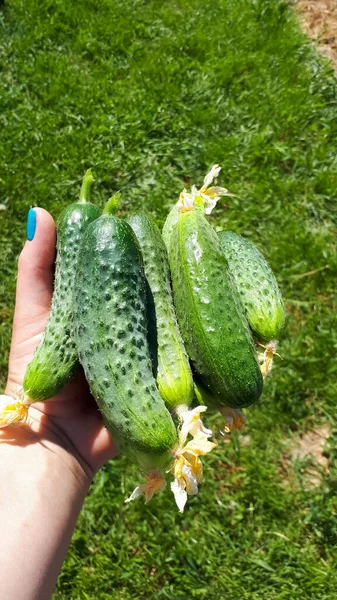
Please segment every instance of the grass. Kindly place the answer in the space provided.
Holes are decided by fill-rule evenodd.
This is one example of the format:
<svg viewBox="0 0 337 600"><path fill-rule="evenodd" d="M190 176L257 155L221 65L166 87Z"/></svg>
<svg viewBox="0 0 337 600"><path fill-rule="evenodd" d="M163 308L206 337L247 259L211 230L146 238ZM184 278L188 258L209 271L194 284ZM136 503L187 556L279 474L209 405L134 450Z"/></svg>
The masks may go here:
<svg viewBox="0 0 337 600"><path fill-rule="evenodd" d="M123 501L139 480L135 469L123 459L108 464L97 476L83 510L53 600L136 600L155 598L213 600L332 599L336 597L337 521L336 416L336 290L337 88L331 67L320 58L302 33L288 5L280 0L153 0L78 0L75 4L61 0L7 0L0 13L0 59L1 81L0 108L0 195L8 210L1 212L0 342L2 385L5 380L14 299L16 262L24 240L26 209L37 204L58 215L65 204L76 198L85 168L92 166L97 179L92 198L102 204L114 190L122 189L125 213L145 209L162 225L169 207L185 184L200 183L211 163L220 163L223 168L219 182L238 195L216 209L211 222L250 237L270 261L280 283L286 302L288 317L273 378L268 381L261 401L248 411L247 432L221 445L206 462L205 483L182 517L176 512L168 491L145 506L142 501L126 506ZM330 456L330 472L321 472L322 484L312 490L305 484L306 461L288 465L286 440L328 421L332 432L326 449ZM222 422L212 416L212 424L217 432Z"/></svg>

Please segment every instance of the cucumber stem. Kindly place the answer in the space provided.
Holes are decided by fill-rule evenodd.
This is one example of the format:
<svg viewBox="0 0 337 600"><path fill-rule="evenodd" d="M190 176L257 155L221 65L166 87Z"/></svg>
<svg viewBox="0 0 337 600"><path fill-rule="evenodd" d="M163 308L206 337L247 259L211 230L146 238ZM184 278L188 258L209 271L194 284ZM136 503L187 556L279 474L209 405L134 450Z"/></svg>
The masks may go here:
<svg viewBox="0 0 337 600"><path fill-rule="evenodd" d="M118 192L112 196L107 202L104 207L103 210L102 214L114 214L117 210L119 206L120 202L120 198L121 196L120 192Z"/></svg>
<svg viewBox="0 0 337 600"><path fill-rule="evenodd" d="M91 169L88 169L85 174L83 180L80 193L80 197L79 199L80 203L84 203L88 200L90 193L91 186L94 180Z"/></svg>

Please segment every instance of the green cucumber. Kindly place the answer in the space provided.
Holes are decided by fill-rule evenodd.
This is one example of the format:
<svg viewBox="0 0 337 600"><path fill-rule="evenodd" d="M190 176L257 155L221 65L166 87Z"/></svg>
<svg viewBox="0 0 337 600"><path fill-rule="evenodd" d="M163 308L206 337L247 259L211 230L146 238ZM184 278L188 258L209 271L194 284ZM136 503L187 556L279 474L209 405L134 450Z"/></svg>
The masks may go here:
<svg viewBox="0 0 337 600"><path fill-rule="evenodd" d="M79 202L74 203L65 208L59 217L57 229L57 252L54 289L51 308L44 335L26 371L23 384L24 395L32 401L40 401L48 399L56 395L70 379L74 372L78 363L77 351L73 333L73 297L76 267L79 255L80 242L84 232L90 223L99 217L101 212L98 207L87 201L93 178L89 169L84 177Z"/></svg>
<svg viewBox="0 0 337 600"><path fill-rule="evenodd" d="M159 391L169 410L174 410L179 404L190 405L193 398L193 380L188 358L179 329L174 307L170 283L170 272L167 251L160 231L156 224L147 216L143 214L130 216L127 220L137 237L143 256L145 273L153 299L157 336L157 383Z"/></svg>
<svg viewBox="0 0 337 600"><path fill-rule="evenodd" d="M146 280L141 252L136 236L127 222L115 216L105 214L89 226L83 240L77 274L75 301L75 327L79 357L92 393L102 413L106 426L121 449L146 472L153 469L164 469L172 459L172 452L177 442L177 432L171 417L159 393L152 371L152 366L147 337L146 302Z"/></svg>
<svg viewBox="0 0 337 600"><path fill-rule="evenodd" d="M179 325L187 350L196 370L219 404L237 408L248 406L258 399L262 391L263 382L252 338L244 312L217 235L205 217L203 206L196 205L193 209L180 213L179 218L172 229L170 237L170 251L169 255L175 304Z"/></svg>
<svg viewBox="0 0 337 600"><path fill-rule="evenodd" d="M284 325L285 317L285 310L280 290L270 266L263 256L252 242L230 231L220 231L218 236L230 270L241 298L250 327L260 341L268 342L278 338Z"/></svg>

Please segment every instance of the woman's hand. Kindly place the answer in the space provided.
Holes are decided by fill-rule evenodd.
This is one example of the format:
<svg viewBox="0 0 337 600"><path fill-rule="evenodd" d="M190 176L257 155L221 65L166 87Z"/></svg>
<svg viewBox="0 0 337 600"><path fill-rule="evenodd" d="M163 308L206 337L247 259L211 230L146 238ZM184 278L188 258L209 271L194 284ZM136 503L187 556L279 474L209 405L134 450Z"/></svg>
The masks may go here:
<svg viewBox="0 0 337 600"><path fill-rule="evenodd" d="M0 431L0 597L9 600L48 600L56 583L77 519L94 474L106 460L116 455L116 448L103 424L100 414L87 386L81 370L56 398L31 405L27 422L23 424L10 425ZM43 334L49 312L53 288L56 233L53 218L44 210L36 207L30 214L29 235L19 260L16 302L6 395L15 396L21 392L25 370ZM36 227L34 236L34 223L36 219Z"/></svg>
<svg viewBox="0 0 337 600"><path fill-rule="evenodd" d="M32 357L35 349L42 338L50 308L53 288L56 234L54 220L48 212L40 208L35 208L30 214L31 224L29 236L34 238L26 242L19 259L16 301L6 394L14 396L20 393L26 368ZM52 399L34 404L30 407L28 420L26 426L15 425L1 431L1 442L8 436L19 439L34 433L34 441L46 444L52 443L53 451L59 446L60 450L69 452L80 464L90 479L106 460L116 455L117 450L104 425L96 404L89 391L83 372L80 368L73 381L68 384L61 393ZM36 219L36 226L34 235L34 219Z"/></svg>

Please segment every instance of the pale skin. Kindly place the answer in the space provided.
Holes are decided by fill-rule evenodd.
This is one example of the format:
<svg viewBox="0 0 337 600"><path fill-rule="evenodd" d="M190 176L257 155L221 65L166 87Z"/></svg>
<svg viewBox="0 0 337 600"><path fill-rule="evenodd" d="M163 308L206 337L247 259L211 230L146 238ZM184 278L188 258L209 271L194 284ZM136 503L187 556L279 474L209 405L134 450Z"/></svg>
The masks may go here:
<svg viewBox="0 0 337 600"><path fill-rule="evenodd" d="M46 600L50 598L63 562L82 505L94 475L105 462L117 454L117 449L104 426L96 405L89 392L83 373L79 372L73 381L55 398L31 406L27 423L23 425L12 425L0 431L0 598L8 600ZM53 285L56 233L54 221L48 212L40 208L36 208L37 227L34 239L26 242L19 259L16 301L6 394L13 396L21 389L26 367L43 334L50 307Z"/></svg>

